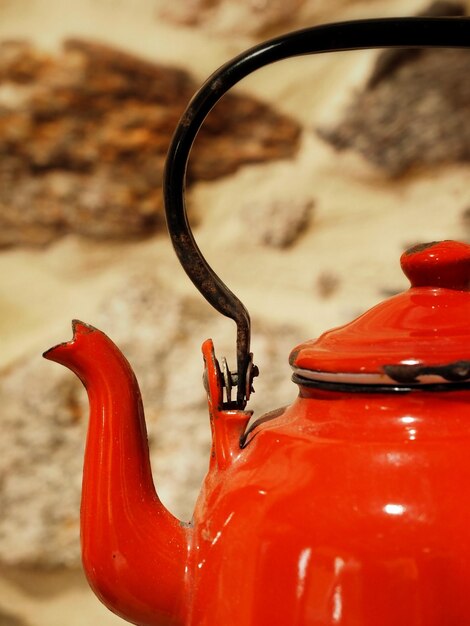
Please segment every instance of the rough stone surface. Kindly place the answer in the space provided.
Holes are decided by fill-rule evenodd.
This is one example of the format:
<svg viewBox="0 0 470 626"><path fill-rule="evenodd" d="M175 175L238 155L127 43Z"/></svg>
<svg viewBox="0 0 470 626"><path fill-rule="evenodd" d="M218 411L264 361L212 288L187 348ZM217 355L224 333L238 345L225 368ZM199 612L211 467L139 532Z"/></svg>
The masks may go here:
<svg viewBox="0 0 470 626"><path fill-rule="evenodd" d="M328 21L332 15L337 19L339 11L350 6L362 4L360 0L331 0L327 3L322 0L236 0L179 0L179 2L169 3L165 0L158 0L157 5L157 11L159 16L174 22L191 26L198 26L212 32L243 35L259 36L265 34L274 29L278 28L285 32L292 28L301 24L305 26L313 24L318 21Z"/></svg>
<svg viewBox="0 0 470 626"><path fill-rule="evenodd" d="M338 290L341 284L341 280L337 274L331 271L324 271L319 273L315 281L315 290L322 299L327 299L333 296Z"/></svg>
<svg viewBox="0 0 470 626"><path fill-rule="evenodd" d="M185 0L175 3L165 3L159 11L160 15L178 23L189 25L200 25L209 30L217 32L252 34L259 34L272 27L290 22L294 12L299 10L305 4L305 0L272 0L268 2L261 0L241 0L234 2L227 0Z"/></svg>
<svg viewBox="0 0 470 626"><path fill-rule="evenodd" d="M376 62L368 82L368 87L373 88L388 76L393 75L399 67L420 54L420 49L392 48L384 51L380 54ZM466 9L464 3L444 0L437 0L420 12L417 16L432 17L460 17L466 15Z"/></svg>
<svg viewBox="0 0 470 626"><path fill-rule="evenodd" d="M0 626L29 626L29 624L25 621L19 617L18 617L13 614L4 611L0 609Z"/></svg>
<svg viewBox="0 0 470 626"><path fill-rule="evenodd" d="M397 177L412 169L456 162L470 162L470 131L468 120L470 113L470 84L465 78L470 73L470 50L439 50L386 51L380 55L373 70L366 89L357 95L337 127L318 131L321 137L340 150L351 149L358 152L390 177ZM465 7L460 3L436 2L422 15L465 15Z"/></svg>
<svg viewBox="0 0 470 626"><path fill-rule="evenodd" d="M462 211L461 216L461 223L463 227L465 240L468 241L470 240L470 207L467 207Z"/></svg>
<svg viewBox="0 0 470 626"><path fill-rule="evenodd" d="M308 227L312 213L314 203L312 199L298 199L286 198L275 199L271 198L246 205L241 212L241 218L254 241L260 244L275 248L287 248L294 244L303 231Z"/></svg>
<svg viewBox="0 0 470 626"><path fill-rule="evenodd" d="M0 400L2 407L2 435L0 446L0 561L8 565L75 566L79 561L78 523L82 460L87 423L88 405L85 393L77 378L63 367L35 357L4 372L0 380ZM94 320L87 320L106 332L121 348L134 368L141 387L146 411L152 462L159 494L175 514L189 518L209 457L210 430L202 381L201 342L214 333L225 338L215 347L218 357L233 355L235 330L224 318L214 318L204 304L190 298L169 294L141 267L136 275L130 275L115 293L103 301L101 314ZM263 325L263 331L252 341L256 348L256 360L263 374L256 382L258 413L290 402L295 396L295 386L291 383L287 359L290 349L302 339L291 329Z"/></svg>
<svg viewBox="0 0 470 626"><path fill-rule="evenodd" d="M186 105L198 86L187 72L149 62L112 48L82 40L69 40L64 44L63 51L55 57L40 52L32 44L22 41L5 41L0 44L0 247L18 244L45 244L67 231L93 237L113 238L138 236L158 229L163 222L161 185L164 160L171 136ZM196 179L210 180L233 172L242 164L292 156L296 150L300 131L298 124L249 97L229 95L210 115L196 143L189 171L189 181Z"/></svg>

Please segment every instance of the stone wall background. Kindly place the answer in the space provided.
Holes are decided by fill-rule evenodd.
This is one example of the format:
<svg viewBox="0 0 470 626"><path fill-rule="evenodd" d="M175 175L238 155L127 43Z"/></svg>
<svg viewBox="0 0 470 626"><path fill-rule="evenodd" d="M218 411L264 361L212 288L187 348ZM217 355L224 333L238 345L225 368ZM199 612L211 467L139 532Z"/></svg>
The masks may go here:
<svg viewBox="0 0 470 626"><path fill-rule="evenodd" d="M161 0L81 0L68 6L58 0L4 0L0 1L0 218L3 241L0 256L0 417L3 435L0 441L0 626L79 626L123 623L104 609L87 588L78 563L78 511L87 408L85 393L69 372L40 358L41 351L71 336L70 320L77 317L102 329L120 345L135 368L144 395L156 485L164 502L176 515L188 520L207 463L210 434L201 379L200 344L212 335L218 356L233 362L234 327L203 302L180 269L161 224L158 188L164 144L187 94L225 60L267 36L322 21L418 13L429 6L416 0L294 0L265 3L253 0L184 0L170 4ZM211 128L194 152L188 200L199 244L210 262L245 303L253 316L253 350L261 371L252 405L257 416L296 397L287 362L288 352L297 343L347 321L381 299L406 287L397 262L402 249L418 241L451 238L468 239L470 138L465 123L470 105L467 82L458 78L468 70L468 55L439 53L385 60L375 51L295 59L261 71L236 90L237 96L215 112ZM105 123L77 126L81 108L99 94ZM83 54L101 59L101 74L83 77ZM127 90L132 123L110 95ZM172 68L166 75L179 89L156 88L159 67ZM144 185L136 179L135 161L154 165ZM138 68L154 90L151 98L133 82ZM61 104L51 113L51 100Z"/></svg>

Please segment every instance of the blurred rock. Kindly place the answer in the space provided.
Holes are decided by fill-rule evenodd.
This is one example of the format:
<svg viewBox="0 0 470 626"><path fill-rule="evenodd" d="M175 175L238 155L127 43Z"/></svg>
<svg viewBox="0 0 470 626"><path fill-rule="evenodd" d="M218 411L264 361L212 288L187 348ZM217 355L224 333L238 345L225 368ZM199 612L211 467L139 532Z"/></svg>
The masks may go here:
<svg viewBox="0 0 470 626"><path fill-rule="evenodd" d="M380 54L376 62L368 82L368 87L373 88L386 77L392 75L401 65L405 64L412 58L417 57L422 53L422 49L416 48L392 48L384 51ZM438 0L416 15L418 16L433 17L457 17L466 15L465 3L442 0Z"/></svg>
<svg viewBox="0 0 470 626"><path fill-rule="evenodd" d="M140 236L158 229L163 222L161 189L164 160L171 136L184 109L198 86L185 71L148 62L121 51L98 44L79 40L68 40L61 53L54 57L42 53L27 42L9 41L0 43L0 246L45 244L68 231L92 237L112 238ZM198 179L210 180L232 173L242 164L289 157L296 151L300 130L297 123L246 96L228 96L210 115L196 143L189 171L189 182Z"/></svg>
<svg viewBox="0 0 470 626"><path fill-rule="evenodd" d="M77 559L78 515L82 448L85 431L84 417L86 409L80 388L68 377L64 377L62 372L48 368L35 357L4 374L0 383L0 395L2 403L2 428L4 435L0 443L0 560L6 564L54 565L75 563Z"/></svg>
<svg viewBox="0 0 470 626"><path fill-rule="evenodd" d="M14 615L15 614L8 613L0 609L0 626L28 626L28 624L21 618Z"/></svg>
<svg viewBox="0 0 470 626"><path fill-rule="evenodd" d="M235 2L228 0L185 0L175 3L164 3L159 11L161 16L175 22L187 25L201 25L206 29L216 32L246 34L259 34L274 26L288 23L291 19L294 12L304 5L306 0L239 0Z"/></svg>
<svg viewBox="0 0 470 626"><path fill-rule="evenodd" d="M324 271L319 273L316 279L315 283L315 287L317 292L322 299L327 299L334 295L337 291L340 285L341 281L338 275L330 271Z"/></svg>
<svg viewBox="0 0 470 626"><path fill-rule="evenodd" d="M215 317L202 301L167 293L152 275L150 269L141 267L135 275L129 275L114 293L104 296L99 317L89 321L104 331L118 344L134 367L144 399L153 468L160 497L176 515L189 519L209 460L210 430L202 379L203 366L200 348L202 341L214 334L220 337L216 346L217 357L234 355L235 328L220 316ZM76 377L63 367L42 360L36 356L12 367L0 377L0 400L2 407L2 436L0 443L0 561L9 565L30 565L48 567L61 565L76 566L79 561L79 507L83 450L87 426L88 404L84 390ZM256 382L257 414L292 401L296 394L287 362L289 350L301 340L296 329L255 323L258 332L253 341L262 375Z"/></svg>
<svg viewBox="0 0 470 626"><path fill-rule="evenodd" d="M289 248L305 230L309 224L314 203L310 198L302 199L282 198L280 199L266 199L248 204L240 213L240 219L244 222L254 241L260 244L275 248Z"/></svg>
<svg viewBox="0 0 470 626"><path fill-rule="evenodd" d="M412 169L456 162L470 162L470 129L468 123L470 111L470 85L465 78L470 70L470 51L461 49L412 50L385 51L379 56L365 90L357 95L340 123L334 128L318 130L319 135L339 150L350 149L357 151L390 177L397 177ZM420 15L465 15L465 6L459 2L435 2Z"/></svg>
<svg viewBox="0 0 470 626"><path fill-rule="evenodd" d="M305 26L338 18L338 14L342 9L361 4L361 0L331 0L327 3L323 0L180 0L176 2L170 3L165 0L157 0L157 12L159 16L170 21L189 26L199 26L208 31L222 34L259 36L277 28L285 32L291 28L301 25Z"/></svg>
<svg viewBox="0 0 470 626"><path fill-rule="evenodd" d="M467 207L462 211L461 216L461 223L464 229L464 236L466 241L470 241L470 207Z"/></svg>

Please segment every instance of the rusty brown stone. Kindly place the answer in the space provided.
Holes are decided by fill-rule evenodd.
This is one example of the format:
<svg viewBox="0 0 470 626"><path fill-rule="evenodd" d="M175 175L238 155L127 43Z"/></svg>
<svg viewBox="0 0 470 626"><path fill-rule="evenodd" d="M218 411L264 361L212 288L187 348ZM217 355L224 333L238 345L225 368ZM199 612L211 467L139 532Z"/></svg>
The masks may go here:
<svg viewBox="0 0 470 626"><path fill-rule="evenodd" d="M9 612L0 609L0 626L28 626L28 623L18 616Z"/></svg>
<svg viewBox="0 0 470 626"><path fill-rule="evenodd" d="M46 244L67 231L87 236L113 238L139 236L153 232L163 224L161 189L164 160L170 139L184 108L198 86L186 71L143 60L127 53L96 43L76 39L66 41L58 56L45 55L27 42L11 41L0 44L0 246ZM235 171L240 165L291 156L297 148L300 131L297 123L249 97L230 95L210 115L196 143L189 170L189 182L199 179L211 180Z"/></svg>

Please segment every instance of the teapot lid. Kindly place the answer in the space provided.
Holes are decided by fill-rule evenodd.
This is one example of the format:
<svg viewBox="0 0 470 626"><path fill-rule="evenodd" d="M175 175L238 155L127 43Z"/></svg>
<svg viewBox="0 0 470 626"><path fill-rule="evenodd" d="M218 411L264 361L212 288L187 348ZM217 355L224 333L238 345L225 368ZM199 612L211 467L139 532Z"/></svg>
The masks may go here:
<svg viewBox="0 0 470 626"><path fill-rule="evenodd" d="M416 245L404 252L401 258L401 267L411 284L410 289L377 305L350 323L326 332L317 339L305 342L293 350L290 360L296 382L300 380L336 383L406 386L462 382L470 379L470 245L450 240Z"/></svg>

